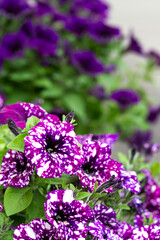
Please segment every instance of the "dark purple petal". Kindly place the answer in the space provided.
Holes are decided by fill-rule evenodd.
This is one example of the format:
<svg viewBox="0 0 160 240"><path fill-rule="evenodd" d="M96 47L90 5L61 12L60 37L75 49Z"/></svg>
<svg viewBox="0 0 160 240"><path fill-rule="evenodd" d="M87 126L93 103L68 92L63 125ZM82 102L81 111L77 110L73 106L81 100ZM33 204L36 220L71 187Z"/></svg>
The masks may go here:
<svg viewBox="0 0 160 240"><path fill-rule="evenodd" d="M75 67L81 72L88 75L95 76L101 74L103 71L104 73L104 67L102 63L94 56L93 52L89 51L83 51L82 50L74 52L72 59L72 62Z"/></svg>
<svg viewBox="0 0 160 240"><path fill-rule="evenodd" d="M0 12L1 12L10 17L15 17L23 15L31 11L31 10L26 0L0 0Z"/></svg>
<svg viewBox="0 0 160 240"><path fill-rule="evenodd" d="M152 58L159 67L160 65L160 54L153 50L151 51L149 51L147 55L148 56Z"/></svg>
<svg viewBox="0 0 160 240"><path fill-rule="evenodd" d="M133 34L130 36L130 41L128 45L124 51L127 52L134 52L138 54L143 55L143 51L142 47L138 41Z"/></svg>
<svg viewBox="0 0 160 240"><path fill-rule="evenodd" d="M34 168L28 161L24 154L24 153L17 151L13 150L9 150L5 155L3 158L2 165L1 163L0 178L0 185L2 185L3 184L6 189L9 186L20 188L24 187L28 185L30 180L30 177L34 170Z"/></svg>
<svg viewBox="0 0 160 240"><path fill-rule="evenodd" d="M27 44L27 39L23 33L21 32L17 33L11 33L3 36L2 41L0 47L0 55L2 59L13 59L18 57L22 57L23 55L24 49L26 48Z"/></svg>
<svg viewBox="0 0 160 240"><path fill-rule="evenodd" d="M149 111L147 118L147 120L151 123L155 123L157 121L160 114L160 107L159 106L157 107L150 106Z"/></svg>
<svg viewBox="0 0 160 240"><path fill-rule="evenodd" d="M15 229L14 234L14 240L44 240L48 239L53 240L65 240L65 239L58 237L56 233L55 228L48 223L49 222L44 221L41 219L35 219L31 221L30 224L24 225L26 224L21 224Z"/></svg>
<svg viewBox="0 0 160 240"><path fill-rule="evenodd" d="M96 98L100 100L105 100L107 97L106 91L105 91L104 87L100 86L101 85L96 85L96 86L89 90L89 93L95 97Z"/></svg>
<svg viewBox="0 0 160 240"><path fill-rule="evenodd" d="M140 98L137 92L134 91L130 89L118 89L120 90L116 90L111 94L110 99L117 102L117 104L121 107L119 108L125 109L132 105L133 105L137 104L140 100Z"/></svg>
<svg viewBox="0 0 160 240"><path fill-rule="evenodd" d="M71 16L71 17L67 19L66 24L66 29L72 32L78 36L79 37L80 37L84 34L87 33L89 23L87 19L86 18L82 18L75 16Z"/></svg>
<svg viewBox="0 0 160 240"><path fill-rule="evenodd" d="M133 228L134 227L129 224L125 222L117 222L116 229L115 227L114 231L118 236L122 237L123 240L130 240L128 239L132 240L132 238L130 238L132 234Z"/></svg>
<svg viewBox="0 0 160 240"><path fill-rule="evenodd" d="M102 22L95 22L97 23L93 23L90 25L89 32L89 33L92 39L101 44L104 44L109 42L116 38L119 38L121 34L120 31L120 29L118 28L107 25L106 25Z"/></svg>
<svg viewBox="0 0 160 240"><path fill-rule="evenodd" d="M133 199L128 203L129 207L135 210L136 210L137 214L141 214L145 211L144 210L143 204L140 197L137 197Z"/></svg>
<svg viewBox="0 0 160 240"><path fill-rule="evenodd" d="M48 15L52 15L54 11L54 10L51 4L48 3L50 2L40 1L42 0L38 1L35 7L35 12L37 13L34 13L38 16Z"/></svg>
<svg viewBox="0 0 160 240"><path fill-rule="evenodd" d="M85 239L87 233L85 224L90 221L92 217L92 213L91 210L87 204L81 201L78 201L74 199L72 190L56 190L56 191L49 192L47 196L47 200L44 205L47 218L50 223L58 229L65 231L61 234L63 234L67 233L69 239L73 239L78 240L80 236L84 239ZM74 238L69 238L69 237L73 237L74 235Z"/></svg>

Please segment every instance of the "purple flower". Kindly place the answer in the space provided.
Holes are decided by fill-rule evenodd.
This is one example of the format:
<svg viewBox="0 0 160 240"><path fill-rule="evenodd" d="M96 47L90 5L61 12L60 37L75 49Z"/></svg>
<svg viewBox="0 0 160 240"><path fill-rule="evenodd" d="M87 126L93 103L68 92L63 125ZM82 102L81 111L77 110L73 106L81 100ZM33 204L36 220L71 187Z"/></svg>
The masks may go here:
<svg viewBox="0 0 160 240"><path fill-rule="evenodd" d="M56 232L55 228L48 223L49 222L44 221L41 219L35 219L31 221L30 224L24 225L26 224L21 224L15 229L14 234L14 240L23 240L21 239L30 240L43 240L47 239L54 240L66 240L61 238L60 238Z"/></svg>
<svg viewBox="0 0 160 240"><path fill-rule="evenodd" d="M89 226L88 226L90 234L96 237L92 238L95 240L122 240L122 238L120 237L111 230L107 228L106 227L100 220L97 220L94 222L89 223Z"/></svg>
<svg viewBox="0 0 160 240"><path fill-rule="evenodd" d="M23 15L27 13L31 10L26 0L0 0L0 12L1 12L9 16L10 17L15 17Z"/></svg>
<svg viewBox="0 0 160 240"><path fill-rule="evenodd" d="M98 205L94 205L96 206L92 209L93 215L94 213L94 218L95 220L99 220L106 226L112 229L113 228L115 228L117 224L116 219L116 215L115 211L111 208L106 207L105 205L100 204Z"/></svg>
<svg viewBox="0 0 160 240"><path fill-rule="evenodd" d="M92 214L91 210L87 204L81 201L78 201L74 199L72 190L56 190L56 191L49 192L47 196L47 200L44 205L45 209L45 213L48 220L56 229L60 229L62 239L65 235L67 240L68 239L73 239L77 240L80 239L85 240L87 233L87 228L85 224L91 220L92 218Z"/></svg>
<svg viewBox="0 0 160 240"><path fill-rule="evenodd" d="M118 181L120 177L120 173L122 164L115 161L116 160L110 159L111 151L110 147L108 144L97 142L90 141L86 141L82 147L85 159L80 170L79 169L76 173L79 177L80 182L82 186L82 187L87 188L92 192L94 188L95 183L98 182L98 186L102 184L104 182L110 179L110 177L114 175ZM105 191L112 191L112 188L109 189Z"/></svg>
<svg viewBox="0 0 160 240"><path fill-rule="evenodd" d="M42 55L51 55L51 56L55 55L56 51L58 47L58 40L59 38L57 33L51 28L49 28L44 25L39 25L35 26L35 34L34 39L33 37L31 44L30 42L31 47L38 51L39 54Z"/></svg>
<svg viewBox="0 0 160 240"><path fill-rule="evenodd" d="M136 228L145 226L146 224L146 222L144 222L144 217L145 215L145 220L148 221L150 221L150 217L152 217L152 221L153 221L152 225L160 225L160 215L153 215L153 213L148 211L146 208L144 212L143 211L143 216L142 214L138 215L135 216L134 221L134 225Z"/></svg>
<svg viewBox="0 0 160 240"><path fill-rule="evenodd" d="M5 94L1 93L0 94L0 109L4 106L6 99L6 98Z"/></svg>
<svg viewBox="0 0 160 240"><path fill-rule="evenodd" d="M143 239L144 240L154 239L152 240L159 239L160 233L160 227L156 225L146 225L146 226L133 229L132 235L130 239L128 240L132 239L131 240Z"/></svg>
<svg viewBox="0 0 160 240"><path fill-rule="evenodd" d="M105 90L104 87L100 86L101 85L97 85L95 86L91 89L90 89L89 93L95 97L96 98L100 100L106 100L107 99L107 95Z"/></svg>
<svg viewBox="0 0 160 240"><path fill-rule="evenodd" d="M114 231L118 236L122 237L123 240L132 240L131 236L132 234L133 228L134 227L129 224L125 222L119 222L121 221L117 222L116 229L115 227Z"/></svg>
<svg viewBox="0 0 160 240"><path fill-rule="evenodd" d="M18 102L15 104L8 105L1 109L0 112L0 123L2 124L6 124L7 120L7 119L11 118L14 120L18 127L23 128L25 128L26 124L25 124L28 118L32 116L36 116L36 117L40 118L44 117L47 113L46 111L39 106L31 103Z"/></svg>
<svg viewBox="0 0 160 240"><path fill-rule="evenodd" d="M141 190L140 184L138 180L137 181L137 176L136 172L132 171L124 171L123 168L122 168L120 176L121 184L124 189L128 189L130 191L134 193L139 193Z"/></svg>
<svg viewBox="0 0 160 240"><path fill-rule="evenodd" d="M160 151L160 144L156 143L146 143L148 142L144 143L143 148L144 148L143 151L144 149L144 154L147 162L151 160L152 156L159 151Z"/></svg>
<svg viewBox="0 0 160 240"><path fill-rule="evenodd" d="M83 51L82 50L74 52L72 59L72 62L75 67L81 72L88 75L95 76L101 74L103 71L104 73L104 67L100 61L96 59L96 58L93 53L94 52L88 51Z"/></svg>
<svg viewBox="0 0 160 240"><path fill-rule="evenodd" d="M89 30L89 33L92 39L101 44L104 44L109 42L116 38L119 38L121 34L119 28L113 27L106 25L102 22L91 23Z"/></svg>
<svg viewBox="0 0 160 240"><path fill-rule="evenodd" d="M32 40L35 34L34 27L31 21L29 20L28 20L21 26L21 30L20 30L26 37L27 41Z"/></svg>
<svg viewBox="0 0 160 240"><path fill-rule="evenodd" d="M5 35L2 40L0 48L0 57L3 59L12 59L16 58L24 56L23 55L24 49L26 48L27 44L27 40L24 34L20 32L18 33L13 33Z"/></svg>
<svg viewBox="0 0 160 240"><path fill-rule="evenodd" d="M151 57L159 67L160 65L160 54L156 52L153 50L149 52L148 52L147 56Z"/></svg>
<svg viewBox="0 0 160 240"><path fill-rule="evenodd" d="M88 21L86 18L79 17L75 16L71 16L71 17L67 19L66 24L66 29L74 33L79 37L80 37L84 34L87 33L88 29L89 22Z"/></svg>
<svg viewBox="0 0 160 240"><path fill-rule="evenodd" d="M52 15L54 10L51 4L48 3L50 2L40 1L38 0L38 1L35 7L35 11L37 16L41 16L49 14L50 15Z"/></svg>
<svg viewBox="0 0 160 240"><path fill-rule="evenodd" d="M1 202L0 205L0 213L3 209L2 203Z"/></svg>
<svg viewBox="0 0 160 240"><path fill-rule="evenodd" d="M124 51L127 52L133 52L137 53L141 55L143 55L143 51L142 47L138 41L133 34L130 36L130 41L128 45Z"/></svg>
<svg viewBox="0 0 160 240"><path fill-rule="evenodd" d="M140 98L138 94L134 91L130 89L118 89L120 90L115 90L115 91L111 93L110 99L117 102L117 103L121 109L125 109L133 105L137 104L140 100Z"/></svg>
<svg viewBox="0 0 160 240"><path fill-rule="evenodd" d="M51 122L45 120L40 122L34 127L29 131L30 136L25 137L25 152L26 156L32 163L32 164L36 165L37 174L41 177L46 178L50 178L61 177L62 173L73 174L78 170L84 161L83 156L79 147L78 142L75 136L73 125L67 122L62 123L56 125Z"/></svg>
<svg viewBox="0 0 160 240"><path fill-rule="evenodd" d="M160 107L158 106L159 107L155 107L151 106L149 109L149 114L148 112L147 120L151 123L155 123L157 121L160 114Z"/></svg>
<svg viewBox="0 0 160 240"><path fill-rule="evenodd" d="M13 150L9 150L5 155L3 158L2 165L1 163L0 178L0 185L2 185L3 184L6 189L9 186L20 188L24 187L28 185L30 181L30 176L33 172L34 171L34 167L30 164L24 154L24 153L17 151Z"/></svg>
<svg viewBox="0 0 160 240"><path fill-rule="evenodd" d="M145 211L144 210L143 204L140 197L139 196L133 199L128 203L129 207L135 210L136 210L137 214L141 214Z"/></svg>

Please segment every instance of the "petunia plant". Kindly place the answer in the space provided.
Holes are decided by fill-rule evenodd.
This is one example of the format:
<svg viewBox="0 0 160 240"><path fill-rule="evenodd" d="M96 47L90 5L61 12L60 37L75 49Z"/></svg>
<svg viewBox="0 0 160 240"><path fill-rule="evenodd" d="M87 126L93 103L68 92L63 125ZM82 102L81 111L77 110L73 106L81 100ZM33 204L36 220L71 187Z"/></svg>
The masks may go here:
<svg viewBox="0 0 160 240"><path fill-rule="evenodd" d="M116 240L157 239L160 237L160 212L159 197L160 187L152 175L157 176L160 172L155 171L160 165L154 161L150 162L134 148L131 149L128 156L118 152L119 159L112 159L111 155L114 142L117 141L117 134L101 134L78 135L75 133L76 125L74 118L74 113L70 112L61 119L54 114L50 114L38 105L31 103L18 102L12 105L6 106L2 112L4 122L0 125L0 144L1 154L0 159L1 163L0 176L0 238L4 240L6 239L23 240L40 240L44 239L55 240L103 240L118 239Z"/></svg>
<svg viewBox="0 0 160 240"><path fill-rule="evenodd" d="M101 0L51 0L53 1L45 0L0 0L0 20L1 24L0 33L0 77L1 81L0 92L0 109L6 104L13 104L18 101L38 103L49 112L61 116L74 109L76 119L82 123L77 126L77 132L80 134L87 134L92 133L96 134L109 132L114 134L118 132L121 139L125 140L132 136L135 130L148 131L150 123L154 118L153 114L150 116L150 110L155 108L159 109L159 106L152 106L153 104L142 87L144 81L153 81L152 73L156 66L160 61L159 55L153 51L145 52L133 33L127 39L128 43L126 43L126 37L118 26L111 25L109 21L110 9L110 5ZM129 53L133 53L144 59L144 64L139 63L135 70L126 62L125 57ZM23 122L26 117L25 112L19 122ZM160 111L157 111L157 117Z"/></svg>

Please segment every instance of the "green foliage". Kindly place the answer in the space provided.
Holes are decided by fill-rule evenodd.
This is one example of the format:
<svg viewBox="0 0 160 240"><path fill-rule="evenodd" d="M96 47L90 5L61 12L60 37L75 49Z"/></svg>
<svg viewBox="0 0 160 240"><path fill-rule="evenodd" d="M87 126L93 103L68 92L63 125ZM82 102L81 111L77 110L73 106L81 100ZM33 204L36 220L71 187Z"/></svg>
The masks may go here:
<svg viewBox="0 0 160 240"><path fill-rule="evenodd" d="M32 190L31 188L27 186L28 187L20 188L8 187L5 193L4 198L4 206L7 216L11 216L12 215L20 212L27 208L30 204L32 200L33 194L32 195Z"/></svg>
<svg viewBox="0 0 160 240"><path fill-rule="evenodd" d="M25 147L24 139L27 135L28 137L28 133L23 133L15 137L13 141L8 144L7 147L10 149L16 150L22 152L24 152L24 145Z"/></svg>

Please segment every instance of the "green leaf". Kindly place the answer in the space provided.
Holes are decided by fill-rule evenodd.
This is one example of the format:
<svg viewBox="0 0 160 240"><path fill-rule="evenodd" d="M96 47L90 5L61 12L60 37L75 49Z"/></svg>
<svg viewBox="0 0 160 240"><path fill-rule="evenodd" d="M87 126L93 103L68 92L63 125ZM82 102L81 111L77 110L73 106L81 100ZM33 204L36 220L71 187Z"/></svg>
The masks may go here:
<svg viewBox="0 0 160 240"><path fill-rule="evenodd" d="M28 136L28 133L23 133L15 137L13 141L6 146L10 149L16 150L22 152L24 152L24 148L25 144L24 141L24 137Z"/></svg>
<svg viewBox="0 0 160 240"><path fill-rule="evenodd" d="M138 181L140 182L145 178L145 174L143 173L138 173L137 176Z"/></svg>
<svg viewBox="0 0 160 240"><path fill-rule="evenodd" d="M54 85L52 85L47 89L46 89L41 92L41 96L44 98L54 98L59 97L63 95L63 88L61 86L53 84Z"/></svg>
<svg viewBox="0 0 160 240"><path fill-rule="evenodd" d="M155 177L159 175L160 173L160 163L157 162L153 162L151 166L151 173L153 177Z"/></svg>
<svg viewBox="0 0 160 240"><path fill-rule="evenodd" d="M129 210L130 210L130 207L126 204L123 204L115 206L116 209Z"/></svg>
<svg viewBox="0 0 160 240"><path fill-rule="evenodd" d="M127 169L129 160L128 159L126 155L120 152L118 152L118 156L121 163L124 165L125 169Z"/></svg>
<svg viewBox="0 0 160 240"><path fill-rule="evenodd" d="M26 129L30 129L39 123L40 119L34 116L30 116L32 117L28 118L26 125Z"/></svg>
<svg viewBox="0 0 160 240"><path fill-rule="evenodd" d="M84 97L80 95L73 93L68 94L64 95L63 99L64 103L69 110L70 111L74 111L79 117L84 118L86 117L86 106Z"/></svg>
<svg viewBox="0 0 160 240"><path fill-rule="evenodd" d="M39 218L41 218L45 216L44 207L44 203L46 200L46 198L40 194L41 193L37 190L35 190L33 194L33 198L31 203L26 210L26 213L28 222L29 222L34 219Z"/></svg>
<svg viewBox="0 0 160 240"><path fill-rule="evenodd" d="M76 195L78 196L75 196L76 201L77 200L80 200L85 198L92 195L90 194L92 193L86 192L81 192Z"/></svg>
<svg viewBox="0 0 160 240"><path fill-rule="evenodd" d="M7 216L10 216L17 213L22 211L28 207L32 200L33 194L32 195L32 190L31 188L27 186L28 187L20 188L8 187L6 191L5 190L4 199L4 206Z"/></svg>
<svg viewBox="0 0 160 240"><path fill-rule="evenodd" d="M5 231L3 235L0 239L3 240L9 240L13 239L13 236L14 230L8 230L10 231Z"/></svg>
<svg viewBox="0 0 160 240"><path fill-rule="evenodd" d="M60 184L64 183L65 180L65 184L68 184L74 182L78 179L78 176L74 175L71 175L65 174L63 172L62 177L58 178L44 178L46 179L39 178L43 181L41 182L44 182L48 184L54 184L52 185Z"/></svg>

